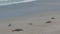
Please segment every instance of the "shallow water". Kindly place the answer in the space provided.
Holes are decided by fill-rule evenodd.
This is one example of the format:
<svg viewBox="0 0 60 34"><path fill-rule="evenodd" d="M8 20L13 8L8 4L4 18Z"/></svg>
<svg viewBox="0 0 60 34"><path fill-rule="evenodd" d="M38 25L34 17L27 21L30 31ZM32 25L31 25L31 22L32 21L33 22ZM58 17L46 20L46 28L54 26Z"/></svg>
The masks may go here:
<svg viewBox="0 0 60 34"><path fill-rule="evenodd" d="M2 19L7 18L17 16L24 16L32 14L34 14L38 13L36 14L41 13L46 13L52 11L50 12L55 11L60 11L60 0L38 0L31 2L26 2L28 3L24 2L26 3L20 3L9 5L0 6L0 19L4 18Z"/></svg>

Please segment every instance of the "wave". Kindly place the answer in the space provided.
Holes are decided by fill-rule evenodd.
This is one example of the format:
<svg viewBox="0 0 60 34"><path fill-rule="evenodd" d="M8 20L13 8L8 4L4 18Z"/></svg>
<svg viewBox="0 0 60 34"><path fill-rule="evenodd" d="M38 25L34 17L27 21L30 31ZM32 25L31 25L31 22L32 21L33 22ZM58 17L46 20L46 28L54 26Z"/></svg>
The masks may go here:
<svg viewBox="0 0 60 34"><path fill-rule="evenodd" d="M8 2L4 3L0 3L0 6L6 5L10 5L19 3L23 3L35 1L37 0L22 0L24 1L14 2L10 2L6 3Z"/></svg>
<svg viewBox="0 0 60 34"><path fill-rule="evenodd" d="M10 1L8 0L0 0L0 2L6 1Z"/></svg>

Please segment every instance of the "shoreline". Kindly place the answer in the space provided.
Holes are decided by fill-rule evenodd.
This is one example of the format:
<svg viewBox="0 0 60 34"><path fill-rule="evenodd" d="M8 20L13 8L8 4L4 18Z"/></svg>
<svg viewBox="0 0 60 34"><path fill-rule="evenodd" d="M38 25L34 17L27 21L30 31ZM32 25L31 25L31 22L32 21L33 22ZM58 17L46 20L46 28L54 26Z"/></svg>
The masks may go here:
<svg viewBox="0 0 60 34"><path fill-rule="evenodd" d="M39 12L37 15L37 13L24 16L17 16L8 18L2 19L0 19L0 21L10 21L8 20L13 21L20 20L24 20L36 17L40 17L38 18L43 17L47 17L45 16L50 17L48 16L52 17L56 16L54 15L59 16L59 12L55 11L57 12L49 12L41 14ZM50 16L53 15L55 16Z"/></svg>
<svg viewBox="0 0 60 34"><path fill-rule="evenodd" d="M56 31L57 34L60 33L59 30L60 32L60 22L59 24L60 20L60 13L56 11L57 12L50 12L43 14L35 14L27 16L19 17L20 16L16 17L13 17L8 19L0 20L1 24L0 22L0 33L5 34L37 34L35 33L40 34L46 34L44 33L49 34L53 34L54 33L55 34ZM25 31L17 32L13 32L10 30L17 29L15 28L20 28L24 30ZM50 23L46 24L46 21L52 21L52 23ZM57 19L51 19L51 17L55 17ZM11 24L11 27L8 27L8 24ZM29 23L32 23L32 25L29 25ZM3 32L5 33L2 33Z"/></svg>

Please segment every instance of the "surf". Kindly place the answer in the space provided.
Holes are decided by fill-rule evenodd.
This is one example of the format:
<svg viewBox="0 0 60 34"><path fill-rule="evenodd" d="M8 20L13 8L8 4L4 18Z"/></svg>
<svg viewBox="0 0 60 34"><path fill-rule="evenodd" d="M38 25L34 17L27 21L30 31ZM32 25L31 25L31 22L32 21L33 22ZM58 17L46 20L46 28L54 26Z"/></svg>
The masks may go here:
<svg viewBox="0 0 60 34"><path fill-rule="evenodd" d="M20 1L16 2L17 1L12 2L0 3L0 6L6 5L10 5L20 3L25 3L35 1L37 0L22 0L24 1ZM5 0L7 1L9 0ZM2 0L0 0L0 1L1 1Z"/></svg>

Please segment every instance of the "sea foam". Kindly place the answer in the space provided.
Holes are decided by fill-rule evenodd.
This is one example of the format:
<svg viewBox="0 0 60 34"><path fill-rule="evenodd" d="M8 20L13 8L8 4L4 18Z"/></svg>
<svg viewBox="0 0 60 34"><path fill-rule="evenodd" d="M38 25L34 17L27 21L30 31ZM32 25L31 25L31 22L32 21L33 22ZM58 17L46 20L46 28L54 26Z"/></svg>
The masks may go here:
<svg viewBox="0 0 60 34"><path fill-rule="evenodd" d="M10 2L6 3L8 2L4 3L0 3L0 6L6 5L10 5L19 3L23 3L35 1L37 0L22 0L24 1L14 2ZM7 1L8 0L6 0L6 1Z"/></svg>

